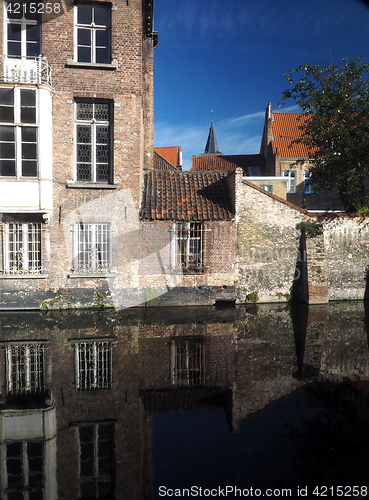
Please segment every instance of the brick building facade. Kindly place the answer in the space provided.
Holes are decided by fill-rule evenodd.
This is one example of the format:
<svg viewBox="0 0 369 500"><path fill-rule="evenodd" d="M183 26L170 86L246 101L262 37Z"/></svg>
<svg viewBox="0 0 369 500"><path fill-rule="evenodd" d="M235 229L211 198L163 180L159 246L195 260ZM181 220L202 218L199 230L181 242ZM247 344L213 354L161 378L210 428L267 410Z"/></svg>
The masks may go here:
<svg viewBox="0 0 369 500"><path fill-rule="evenodd" d="M153 4L151 0L80 2L67 1L49 4L10 3L2 1L0 7L0 43L1 65L0 88L0 167L1 256L0 303L2 308L38 308L52 300L63 302L73 307L95 304L98 292L106 300L112 299L107 282L119 273L125 277L128 288L134 286L130 278L135 261L122 259L118 249L136 224L140 201L143 170L151 166L153 157L153 49L156 35L152 32ZM124 250L125 254L137 255L137 239L131 238Z"/></svg>

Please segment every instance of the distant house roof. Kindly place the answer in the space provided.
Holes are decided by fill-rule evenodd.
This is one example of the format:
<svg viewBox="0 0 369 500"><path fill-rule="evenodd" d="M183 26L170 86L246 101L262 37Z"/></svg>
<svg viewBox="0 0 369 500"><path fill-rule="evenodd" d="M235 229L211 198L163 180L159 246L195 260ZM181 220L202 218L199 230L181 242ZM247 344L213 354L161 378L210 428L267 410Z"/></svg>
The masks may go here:
<svg viewBox="0 0 369 500"><path fill-rule="evenodd" d="M202 155L192 157L192 166L189 172L198 171L234 171L240 166L243 170L245 175L249 175L248 167L260 167L260 175L265 175L265 157L261 154L254 154L252 155L214 155L210 156Z"/></svg>
<svg viewBox="0 0 369 500"><path fill-rule="evenodd" d="M145 173L141 215L141 219L152 220L175 220L184 221L225 220L233 219L234 214L229 197L225 173L217 172L182 172L150 170Z"/></svg>
<svg viewBox="0 0 369 500"><path fill-rule="evenodd" d="M165 160L168 163L174 167L182 167L182 150L181 146L172 146L170 147L154 147L154 153L160 158L157 158L158 166L155 165L155 154L154 157L154 168L161 168L160 163L161 159ZM168 168L163 168L166 169Z"/></svg>
<svg viewBox="0 0 369 500"><path fill-rule="evenodd" d="M309 158L308 148L303 144L293 144L293 141L302 137L302 131L298 128L307 121L307 115L300 113L273 113L272 130L272 144L273 154L276 154L277 149L281 158Z"/></svg>
<svg viewBox="0 0 369 500"><path fill-rule="evenodd" d="M157 170L172 170L174 171L181 170L181 166L174 166L163 157L154 150L153 159L153 168Z"/></svg>

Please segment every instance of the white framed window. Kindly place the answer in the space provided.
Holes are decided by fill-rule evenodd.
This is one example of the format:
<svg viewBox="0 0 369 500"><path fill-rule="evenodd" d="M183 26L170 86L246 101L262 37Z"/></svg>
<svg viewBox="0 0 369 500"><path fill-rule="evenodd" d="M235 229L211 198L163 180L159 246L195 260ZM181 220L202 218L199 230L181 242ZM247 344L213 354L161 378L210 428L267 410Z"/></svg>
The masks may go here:
<svg viewBox="0 0 369 500"><path fill-rule="evenodd" d="M6 366L7 393L11 394L21 394L41 392L44 390L44 345L40 344L18 344L8 345L4 347L5 352Z"/></svg>
<svg viewBox="0 0 369 500"><path fill-rule="evenodd" d="M39 274L43 272L42 253L42 223L27 223L11 222L4 224L4 274Z"/></svg>
<svg viewBox="0 0 369 500"><path fill-rule="evenodd" d="M75 358L76 380L76 389L81 390L106 389L111 389L112 379L112 346L111 342L103 341L93 342L80 342L75 345Z"/></svg>
<svg viewBox="0 0 369 500"><path fill-rule="evenodd" d="M77 182L112 182L112 138L111 115L111 104L106 102L75 102L76 124L76 178Z"/></svg>
<svg viewBox="0 0 369 500"><path fill-rule="evenodd" d="M202 223L198 222L177 222L175 225L175 260L174 265L175 269L181 269L185 272L196 273L203 273L205 270L205 231Z"/></svg>
<svg viewBox="0 0 369 500"><path fill-rule="evenodd" d="M287 177L288 181L287 182L287 193L295 193L296 191L296 171L292 170L288 170L283 172L284 177Z"/></svg>
<svg viewBox="0 0 369 500"><path fill-rule="evenodd" d="M82 3L75 6L75 16L76 20L75 29L75 61L84 63L110 64L111 60L111 6L100 4L88 4Z"/></svg>
<svg viewBox="0 0 369 500"><path fill-rule="evenodd" d="M314 191L310 182L312 174L313 173L308 170L304 172L304 193L307 194L313 194Z"/></svg>
<svg viewBox="0 0 369 500"><path fill-rule="evenodd" d="M37 498L41 499L45 498L45 473L44 469L45 459L45 448L44 441L40 440L19 440L5 443L5 464L7 486L6 489L6 498L10 500L14 498L28 500Z"/></svg>
<svg viewBox="0 0 369 500"><path fill-rule="evenodd" d="M268 192L268 193L272 193L273 190L272 185L260 185L260 188Z"/></svg>
<svg viewBox="0 0 369 500"><path fill-rule="evenodd" d="M197 386L203 384L204 378L203 370L204 365L203 354L203 338L174 338L171 343L171 358L172 380L172 384L178 386L188 385Z"/></svg>
<svg viewBox="0 0 369 500"><path fill-rule="evenodd" d="M78 223L73 227L74 237L74 271L78 273L103 273L110 272L111 268L111 227L109 223Z"/></svg>
<svg viewBox="0 0 369 500"><path fill-rule="evenodd" d="M37 8L37 3L17 1L11 2L4 2L6 15L5 17L6 21L6 39L5 48L7 56L13 58L27 58L36 57L41 54L41 17L40 8Z"/></svg>
<svg viewBox="0 0 369 500"><path fill-rule="evenodd" d="M79 456L79 497L88 499L97 498L112 498L115 488L115 467L114 444L114 423L110 422L100 422L98 423L86 423L78 425L78 438L80 451Z"/></svg>
<svg viewBox="0 0 369 500"><path fill-rule="evenodd" d="M2 87L0 90L0 177L14 177L18 178L27 177L38 177L38 142L39 128L38 119L38 95L36 89L26 89L18 87Z"/></svg>

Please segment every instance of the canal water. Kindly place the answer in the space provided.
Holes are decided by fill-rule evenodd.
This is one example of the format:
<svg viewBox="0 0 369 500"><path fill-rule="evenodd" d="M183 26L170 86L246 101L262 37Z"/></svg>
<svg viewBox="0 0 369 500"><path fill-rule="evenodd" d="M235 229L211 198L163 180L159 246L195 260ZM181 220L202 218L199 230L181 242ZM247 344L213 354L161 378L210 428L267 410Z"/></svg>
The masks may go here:
<svg viewBox="0 0 369 500"><path fill-rule="evenodd" d="M332 498L347 497L366 498L369 494L369 305L364 302L343 302L319 306L253 305L230 308L201 307L129 309L117 312L105 310L0 313L0 498L10 500L102 499L213 498Z"/></svg>

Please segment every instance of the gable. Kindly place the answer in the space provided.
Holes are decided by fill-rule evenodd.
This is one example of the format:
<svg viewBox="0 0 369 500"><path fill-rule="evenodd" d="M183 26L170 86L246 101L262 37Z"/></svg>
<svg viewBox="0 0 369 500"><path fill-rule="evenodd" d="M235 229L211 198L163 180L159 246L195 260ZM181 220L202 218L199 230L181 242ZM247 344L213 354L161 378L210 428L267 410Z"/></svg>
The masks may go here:
<svg viewBox="0 0 369 500"><path fill-rule="evenodd" d="M303 144L296 144L292 142L302 137L302 131L298 128L305 123L307 119L306 115L302 113L273 113L272 130L272 146L273 154L277 154L277 149L281 158L309 158L308 148Z"/></svg>

